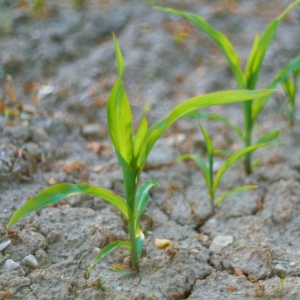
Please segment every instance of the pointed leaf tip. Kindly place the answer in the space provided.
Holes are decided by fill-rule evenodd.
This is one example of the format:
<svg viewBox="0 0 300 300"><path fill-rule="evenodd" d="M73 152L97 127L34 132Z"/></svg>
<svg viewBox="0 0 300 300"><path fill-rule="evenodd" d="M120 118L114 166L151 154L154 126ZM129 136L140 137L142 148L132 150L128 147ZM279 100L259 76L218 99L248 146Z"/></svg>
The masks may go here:
<svg viewBox="0 0 300 300"><path fill-rule="evenodd" d="M121 49L120 48L119 44L115 35L113 34L114 43L116 54L116 58L118 70L119 77L122 78L124 73L124 61Z"/></svg>

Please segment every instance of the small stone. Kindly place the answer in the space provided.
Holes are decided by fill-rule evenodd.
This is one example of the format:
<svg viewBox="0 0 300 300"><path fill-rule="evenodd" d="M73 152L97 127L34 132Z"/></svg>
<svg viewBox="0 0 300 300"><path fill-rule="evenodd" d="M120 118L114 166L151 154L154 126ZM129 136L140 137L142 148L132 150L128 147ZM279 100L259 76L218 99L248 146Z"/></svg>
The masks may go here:
<svg viewBox="0 0 300 300"><path fill-rule="evenodd" d="M49 136L47 132L43 129L45 128L35 126L31 126L30 129L30 130L32 141L38 144L42 144L43 142L47 142L49 140Z"/></svg>
<svg viewBox="0 0 300 300"><path fill-rule="evenodd" d="M131 257L132 256L128 256L123 259L123 263L128 266L130 266L132 262Z"/></svg>
<svg viewBox="0 0 300 300"><path fill-rule="evenodd" d="M196 249L192 249L191 248L190 253L196 254L199 254L200 252Z"/></svg>
<svg viewBox="0 0 300 300"><path fill-rule="evenodd" d="M28 104L22 103L22 110L27 113L30 114L35 115L37 113L37 109L33 106Z"/></svg>
<svg viewBox="0 0 300 300"><path fill-rule="evenodd" d="M11 240L9 240L1 244L0 245L0 251L1 251L8 247L11 242Z"/></svg>
<svg viewBox="0 0 300 300"><path fill-rule="evenodd" d="M216 236L212 242L209 248L211 250L214 252L218 252L222 250L223 248L227 246L233 242L233 237L231 236Z"/></svg>
<svg viewBox="0 0 300 300"><path fill-rule="evenodd" d="M100 248L96 247L94 247L92 251L92 254L95 256L97 256L101 250Z"/></svg>
<svg viewBox="0 0 300 300"><path fill-rule="evenodd" d="M25 151L31 155L32 156L36 158L42 158L42 150L39 145L36 144L32 142L29 142L23 145L24 152Z"/></svg>
<svg viewBox="0 0 300 300"><path fill-rule="evenodd" d="M57 243L55 242L59 241L60 237L61 237L60 233L55 230L52 230L47 236L47 242L50 244Z"/></svg>
<svg viewBox="0 0 300 300"><path fill-rule="evenodd" d="M280 278L284 278L286 275L286 270L281 264L277 264L274 268L274 272L276 276L277 275Z"/></svg>
<svg viewBox="0 0 300 300"><path fill-rule="evenodd" d="M28 266L34 269L35 269L39 267L39 265L34 255L31 254L27 256L23 259L23 263Z"/></svg>
<svg viewBox="0 0 300 300"><path fill-rule="evenodd" d="M201 234L194 237L196 239L202 242L206 242L208 240L208 236L202 233Z"/></svg>
<svg viewBox="0 0 300 300"><path fill-rule="evenodd" d="M46 264L48 260L48 257L45 251L41 248L39 249L35 252L35 256L40 263L41 264Z"/></svg>
<svg viewBox="0 0 300 300"><path fill-rule="evenodd" d="M87 138L101 138L103 135L103 131L102 127L98 124L86 124L82 130L82 135Z"/></svg>
<svg viewBox="0 0 300 300"><path fill-rule="evenodd" d="M297 264L295 262L291 262L290 265L291 266L295 266Z"/></svg>
<svg viewBox="0 0 300 300"><path fill-rule="evenodd" d="M17 268L20 267L20 264L19 264L14 261L10 259L9 259L5 261L5 268L9 270L12 270Z"/></svg>

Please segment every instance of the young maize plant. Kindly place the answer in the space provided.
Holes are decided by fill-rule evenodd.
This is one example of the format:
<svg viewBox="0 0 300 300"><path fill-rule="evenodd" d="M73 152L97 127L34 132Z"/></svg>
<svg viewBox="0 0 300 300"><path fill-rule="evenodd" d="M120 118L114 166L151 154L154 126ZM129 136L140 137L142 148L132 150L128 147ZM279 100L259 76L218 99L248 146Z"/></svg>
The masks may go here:
<svg viewBox="0 0 300 300"><path fill-rule="evenodd" d="M228 197L232 195L239 194L247 191L258 187L255 185L249 185L236 188L229 191L216 198L216 193L221 179L228 169L244 155L255 150L269 145L270 143L252 145L242 149L230 155L229 157L218 170L215 176L213 171L214 159L216 155L228 155L228 151L218 150L214 149L212 141L207 131L201 123L199 120L198 123L204 138L208 159L208 164L198 155L194 154L187 154L179 156L175 161L180 161L188 159L193 159L197 164L203 173L204 181L208 191L208 195L211 206L212 214L213 216L215 213L215 207ZM200 118L196 114L195 118Z"/></svg>
<svg viewBox="0 0 300 300"><path fill-rule="evenodd" d="M274 90L250 91L227 91L199 96L185 101L174 108L170 113L168 117L149 127L146 116L146 112L149 106L147 105L138 126L135 136L133 138L132 119L132 114L130 106L123 83L124 69L124 62L122 54L116 38L114 37L117 64L119 77L112 89L107 101L107 115L109 131L116 155L123 172L125 199L104 188L87 184L74 184L62 183L47 188L34 197L29 200L20 208L14 214L9 221L8 228L28 213L38 210L46 206L57 202L64 198L80 194L84 194L98 196L115 206L123 215L128 225L129 241L115 241L102 249L88 269L84 272L84 277L88 278L91 271L100 260L104 258L107 254L119 247L125 247L131 251L132 269L137 271L139 268L139 261L141 257L144 240L144 235L140 227L140 218L148 203L148 192L151 187L159 185L153 180L147 181L140 185L140 177L149 154L155 144L162 134L179 118L187 113L195 110L204 107L248 100L269 95ZM114 265L115 270L126 273L129 272L127 268L123 269L118 265Z"/></svg>
<svg viewBox="0 0 300 300"><path fill-rule="evenodd" d="M195 14L189 13L174 9L155 6L157 10L183 16L191 21L208 35L218 46L227 60L236 80L239 89L255 90L259 77L266 52L271 44L279 26L283 20L294 7L300 3L300 0L296 0L292 4L288 6L280 16L272 20L261 35L256 34L244 72L243 71L240 64L240 59L232 44L227 37L221 32L215 29L203 18ZM250 100L242 103L244 122L244 129L241 135L237 132L243 140L245 147L252 145L252 138L254 126L257 121L258 117L271 95L267 95L261 99ZM285 80L289 73L300 67L300 54L284 66L277 74L272 81L268 84L267 89L274 89L277 85ZM251 152L247 152L244 157L245 171L248 175L252 172L251 157ZM266 140L275 139L279 137L279 130L275 130L260 138L258 142L262 143Z"/></svg>
<svg viewBox="0 0 300 300"><path fill-rule="evenodd" d="M296 99L298 91L298 78L300 74L300 68L295 70L294 70L291 76L287 77L286 78L282 83L282 85L286 94L288 99L286 107L286 111L285 115L289 125L291 127L294 125L296 109Z"/></svg>

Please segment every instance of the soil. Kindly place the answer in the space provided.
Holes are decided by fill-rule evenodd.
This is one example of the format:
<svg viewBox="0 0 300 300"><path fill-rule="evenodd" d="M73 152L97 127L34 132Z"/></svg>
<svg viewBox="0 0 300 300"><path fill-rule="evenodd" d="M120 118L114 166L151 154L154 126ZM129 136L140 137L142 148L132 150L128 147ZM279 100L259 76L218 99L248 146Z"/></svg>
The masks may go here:
<svg viewBox="0 0 300 300"><path fill-rule="evenodd" d="M286 99L280 86L266 107L255 129L255 136L282 127L281 140L287 144L259 150L253 157L261 161L251 176L244 175L242 163L235 164L220 183L220 193L245 184L258 184L258 189L227 199L218 206L212 218L202 174L192 162L173 163L176 157L185 153L199 153L206 157L203 139L195 122L185 119L180 120L160 139L149 159L141 180L155 179L161 186L151 190L151 201L142 219L143 230L146 234L145 249L138 274L125 276L112 270L113 263L127 263L129 253L125 250L116 251L97 265L87 282L83 277L83 271L91 262L99 250L116 238L127 238L126 227L119 213L111 206L100 199L86 196L73 197L25 217L9 230L5 227L13 212L30 198L45 187L61 182L87 182L110 189L123 196L122 176L108 134L105 105L108 94L117 76L111 32L115 32L122 49L126 65L125 83L135 122L139 119L147 102L151 103L148 115L151 124L160 119L175 105L195 95L216 91L236 88L234 79L222 54L210 39L186 20L154 10L149 4L168 6L198 13L231 38L244 65L256 32L262 32L270 20L278 15L292 0L261 1L210 1L202 0L120 1L89 0L81 9L75 9L69 0L49 0L43 10L33 13L30 1L0 0L0 94L3 102L16 114L10 117L0 114L0 186L1 190L0 229L0 265L0 299L48 300L53 299L176 299L284 299L300 299L300 207L300 146L299 112L293 129L288 127L283 115ZM282 66L300 52L300 14L297 6L282 24L266 57L259 85L262 89ZM222 124L204 121L216 148L234 150L243 147L236 135ZM205 109L229 117L236 125L242 125L242 112L240 104ZM218 236L227 236L232 242L222 249L212 249L212 242ZM158 249L153 245L156 238L168 239L173 243L168 249ZM25 259L30 254L36 258L36 262ZM218 157L216 168L225 160Z"/></svg>

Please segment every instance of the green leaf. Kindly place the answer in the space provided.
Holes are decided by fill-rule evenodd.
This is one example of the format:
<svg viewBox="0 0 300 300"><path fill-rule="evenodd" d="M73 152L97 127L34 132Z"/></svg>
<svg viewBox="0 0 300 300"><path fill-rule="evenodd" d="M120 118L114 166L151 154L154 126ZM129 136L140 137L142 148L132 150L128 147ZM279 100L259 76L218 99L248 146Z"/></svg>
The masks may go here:
<svg viewBox="0 0 300 300"><path fill-rule="evenodd" d="M145 237L142 231L141 230L138 236L136 236L136 253L138 254L138 258L140 259L142 254L142 251L144 243Z"/></svg>
<svg viewBox="0 0 300 300"><path fill-rule="evenodd" d="M228 170L231 165L237 161L247 153L252 152L255 150L271 145L271 143L267 143L263 144L256 144L242 149L238 151L231 156L226 160L218 171L215 177L213 188L214 193L215 193L218 187L220 181L225 172Z"/></svg>
<svg viewBox="0 0 300 300"><path fill-rule="evenodd" d="M159 184L153 180L148 180L141 185L136 195L134 212L136 215L136 219L138 223L142 213L145 209L148 203L149 195L149 191L151 187L159 187Z"/></svg>
<svg viewBox="0 0 300 300"><path fill-rule="evenodd" d="M255 189L259 186L255 185L247 185L249 186L245 186L237 188L225 193L219 197L218 198L214 203L214 206L216 206L220 203L226 198L229 196L243 193L249 190Z"/></svg>
<svg viewBox="0 0 300 300"><path fill-rule="evenodd" d="M116 150L124 159L129 165L132 158L132 147L133 149L132 140L132 115L130 105L124 88L122 82L122 78L124 70L124 63L121 51L117 42L116 38L114 37L116 52L117 63L118 65L119 78L116 82L108 98L107 103L107 116L110 135L114 146Z"/></svg>
<svg viewBox="0 0 300 300"><path fill-rule="evenodd" d="M205 142L208 156L209 169L210 183L209 187L211 187L213 184L213 172L214 154L214 148L210 137L208 133L204 127L202 125L200 121L198 121L198 123L204 137Z"/></svg>
<svg viewBox="0 0 300 300"><path fill-rule="evenodd" d="M121 50L119 46L118 42L114 34L113 33L114 44L116 53L116 57L118 70L119 77L122 78L124 73L124 61Z"/></svg>
<svg viewBox="0 0 300 300"><path fill-rule="evenodd" d="M204 113L196 111L196 112L189 113L185 116L188 118L193 119L197 118L199 119L203 119L219 121L226 125L232 129L238 134L240 138L243 138L243 130L241 129L237 126L233 124L226 118L222 116L216 114L210 113Z"/></svg>
<svg viewBox="0 0 300 300"><path fill-rule="evenodd" d="M268 89L272 89L276 88L278 84L285 80L289 73L299 68L300 66L300 55L299 55L285 65L276 75L273 80L269 83L267 87ZM265 96L257 99L253 101L252 108L252 122L255 122L259 115L262 110L271 96L272 95L267 95Z"/></svg>
<svg viewBox="0 0 300 300"><path fill-rule="evenodd" d="M300 3L300 1L298 0L292 3L280 16L274 19L270 22L265 30L262 34L260 38L256 36L250 56L246 66L245 74L248 88L250 89L254 89L258 80L265 54L273 40L278 28L282 21L286 16L294 7Z"/></svg>
<svg viewBox="0 0 300 300"><path fill-rule="evenodd" d="M245 68L244 75L245 73L245 77L247 84L248 87L249 85L250 79L253 65L254 63L256 52L259 44L260 38L260 34L258 33L256 33L255 38L254 38L252 47L249 55L248 58Z"/></svg>
<svg viewBox="0 0 300 300"><path fill-rule="evenodd" d="M34 197L29 200L20 208L15 212L8 223L8 227L10 227L14 224L21 218L26 215L32 212L43 208L51 204L54 204L63 199L72 196L76 195L81 194L91 195L100 197L107 201L116 207L122 212L127 220L130 209L124 200L110 191L106 189L99 187L92 186L88 184L77 184L77 185L65 183L61 183L50 187L45 189Z"/></svg>
<svg viewBox="0 0 300 300"><path fill-rule="evenodd" d="M146 136L147 146L146 158L158 139L172 124L174 122L179 118L184 115L190 112L203 107L218 105L245 101L264 96L274 92L271 90L260 90L256 91L242 90L237 90L233 91L227 91L208 94L195 97L185 101L177 106L173 109L168 117L155 124L149 128Z"/></svg>
<svg viewBox="0 0 300 300"><path fill-rule="evenodd" d="M120 247L124 247L130 250L134 249L133 248L132 244L130 242L117 240L111 243L102 249L98 254L89 268L88 267L87 273L89 274L93 268L97 265L97 263L101 260L107 255L116 249Z"/></svg>
<svg viewBox="0 0 300 300"><path fill-rule="evenodd" d="M124 182L124 186L126 197L126 199L129 199L129 197L134 188L135 184L136 184L137 176L136 172L133 169L130 164L126 162L124 158L116 150L116 154L118 158L122 171Z"/></svg>
<svg viewBox="0 0 300 300"><path fill-rule="evenodd" d="M259 144L268 143L275 140L276 138L277 140L281 132L281 129L279 129L274 131L269 132L261 137L255 144Z"/></svg>
<svg viewBox="0 0 300 300"><path fill-rule="evenodd" d="M144 113L140 121L135 138L134 139L133 147L134 153L134 164L139 168L144 163L145 159L146 151L146 147L145 138L147 133L148 127L148 122L145 114L149 106L150 105L147 105L144 111Z"/></svg>
<svg viewBox="0 0 300 300"><path fill-rule="evenodd" d="M208 168L206 164L198 155L190 154L184 154L186 155L182 155L175 159L177 160L174 161L178 162L183 160L192 159L197 163L201 170L202 170L205 182L206 185L209 190L211 188L210 177L210 173Z"/></svg>
<svg viewBox="0 0 300 300"><path fill-rule="evenodd" d="M208 156L211 157L213 156L214 150L212 142L210 137L208 133L204 127L200 122L198 122L199 126L204 137L205 142L207 150Z"/></svg>
<svg viewBox="0 0 300 300"><path fill-rule="evenodd" d="M222 33L213 28L206 20L199 16L195 14L189 13L174 9L155 6L154 8L161 11L171 13L182 16L188 19L194 23L198 27L206 33L219 47L223 53L229 64L237 82L240 89L246 89L246 84L245 80L240 64L240 59L233 46L227 37Z"/></svg>
<svg viewBox="0 0 300 300"><path fill-rule="evenodd" d="M130 105L126 95L126 93L121 81L121 79L118 79L113 88L109 96L107 103L107 114L109 130L112 141L114 146L116 150L124 159L128 163L130 163L132 156L132 115Z"/></svg>

